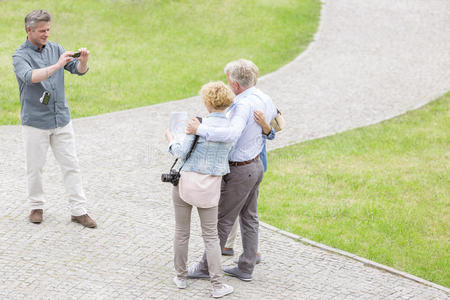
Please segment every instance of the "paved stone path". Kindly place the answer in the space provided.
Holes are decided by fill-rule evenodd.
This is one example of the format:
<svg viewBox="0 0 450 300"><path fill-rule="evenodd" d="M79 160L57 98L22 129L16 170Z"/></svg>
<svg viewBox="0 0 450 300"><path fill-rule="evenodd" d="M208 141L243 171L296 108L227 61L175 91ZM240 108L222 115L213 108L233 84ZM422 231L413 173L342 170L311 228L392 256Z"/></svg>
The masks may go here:
<svg viewBox="0 0 450 300"><path fill-rule="evenodd" d="M209 282L191 279L189 289L179 291L173 285L172 247L173 221L169 185L159 182L160 173L165 172L171 160L167 153L163 135L170 111L185 110L194 115L204 111L197 97L189 99L74 121L79 156L87 195L90 200L90 212L100 226L94 231L71 223L58 167L51 154L44 172L49 205L45 212L45 222L38 226L27 222L28 208L25 202L25 165L20 126L0 126L0 203L3 208L0 214L0 299L63 299L72 298L89 299L134 298L157 299L201 299L210 297ZM376 1L342 0L324 2L320 28L315 41L308 50L291 63L260 80L259 87L273 96L288 121L288 127L269 147L274 148L377 122L423 105L450 89L450 2L446 0L380 0ZM229 299L449 299L449 290L438 286L429 286L367 265L360 261L299 242L266 227L261 227L261 243L264 259L256 268L253 281L248 284L227 276L225 281L236 288ZM203 249L197 223L193 227L189 261L196 262ZM224 265L232 264L232 260L224 258Z"/></svg>

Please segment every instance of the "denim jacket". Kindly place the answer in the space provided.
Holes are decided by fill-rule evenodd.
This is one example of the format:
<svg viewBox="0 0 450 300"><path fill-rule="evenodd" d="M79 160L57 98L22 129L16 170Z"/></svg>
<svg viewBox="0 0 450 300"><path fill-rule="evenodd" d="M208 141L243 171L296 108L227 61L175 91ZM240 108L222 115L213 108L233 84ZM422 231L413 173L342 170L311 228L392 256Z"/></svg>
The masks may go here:
<svg viewBox="0 0 450 300"><path fill-rule="evenodd" d="M230 172L229 163L229 155L234 143L214 142L208 141L203 137L199 137L196 145L188 160L184 164L182 168L183 171L187 171L196 172L202 174L221 176ZM183 163L190 149L196 135L186 135L182 143L178 142L171 143L169 146L169 152L174 156L181 159L181 163ZM225 113L219 112L214 112L209 114L202 120L202 124L213 127L226 127L230 125ZM177 167L179 169L180 162Z"/></svg>

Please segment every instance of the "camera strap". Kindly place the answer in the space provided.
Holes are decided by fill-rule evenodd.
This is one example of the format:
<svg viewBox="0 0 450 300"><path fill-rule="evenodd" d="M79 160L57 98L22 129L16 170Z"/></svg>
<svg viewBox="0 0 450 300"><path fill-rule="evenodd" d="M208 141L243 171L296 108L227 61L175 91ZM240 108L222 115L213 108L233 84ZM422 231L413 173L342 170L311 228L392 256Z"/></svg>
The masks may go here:
<svg viewBox="0 0 450 300"><path fill-rule="evenodd" d="M187 160L188 160L192 153L196 145L199 138L199 137L200 136L196 135L189 151L187 154L185 159L183 163L180 167L178 171L179 173ZM177 158L171 167L170 170L172 170L174 166L175 166L178 161L178 158ZM195 117L200 121L198 122L202 123L202 118L200 117Z"/></svg>

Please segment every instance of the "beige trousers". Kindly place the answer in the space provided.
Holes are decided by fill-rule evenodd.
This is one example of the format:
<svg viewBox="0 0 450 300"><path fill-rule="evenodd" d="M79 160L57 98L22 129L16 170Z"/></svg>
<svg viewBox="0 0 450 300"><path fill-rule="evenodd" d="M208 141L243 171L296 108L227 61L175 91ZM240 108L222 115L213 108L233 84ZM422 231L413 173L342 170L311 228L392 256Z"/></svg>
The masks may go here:
<svg viewBox="0 0 450 300"><path fill-rule="evenodd" d="M182 278L186 278L187 274L188 245L189 243L192 205L185 202L179 197L178 185L172 189L172 196L174 204L175 216L174 258L174 265L178 277ZM200 219L202 232L206 255L208 260L208 268L211 282L214 287L220 288L222 284L221 280L223 275L221 265L221 254L220 245L217 228L218 216L218 206L208 208L197 208Z"/></svg>
<svg viewBox="0 0 450 300"><path fill-rule="evenodd" d="M48 150L50 146L56 159L60 165L63 177L65 188L68 195L72 216L79 216L87 213L85 208L86 200L83 189L78 160L76 153L73 127L71 121L66 126L50 130L45 130L23 125L22 130L24 140L26 157L27 179L27 199L30 203L31 209L44 209L45 199L42 181L43 168L45 164Z"/></svg>

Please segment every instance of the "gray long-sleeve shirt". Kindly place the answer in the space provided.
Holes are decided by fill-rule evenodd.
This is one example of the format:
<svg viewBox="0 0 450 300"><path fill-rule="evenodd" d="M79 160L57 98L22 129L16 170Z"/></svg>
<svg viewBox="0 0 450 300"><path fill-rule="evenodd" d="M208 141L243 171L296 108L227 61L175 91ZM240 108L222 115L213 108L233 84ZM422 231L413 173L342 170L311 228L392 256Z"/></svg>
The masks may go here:
<svg viewBox="0 0 450 300"><path fill-rule="evenodd" d="M15 72L19 87L21 107L21 118L22 124L42 129L53 129L67 125L70 121L70 112L65 94L64 85L64 71L62 68L57 71L47 79L37 83L31 83L32 70L50 66L56 64L59 58L65 51L63 47L53 42L47 42L42 51L27 39L15 52L12 57ZM74 59L73 61L66 64L64 68L73 74L85 75L77 71L78 60ZM40 100L45 90L50 93L50 99L47 105L41 103Z"/></svg>

